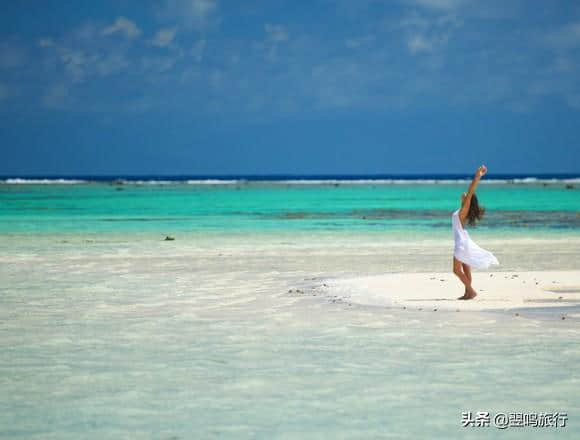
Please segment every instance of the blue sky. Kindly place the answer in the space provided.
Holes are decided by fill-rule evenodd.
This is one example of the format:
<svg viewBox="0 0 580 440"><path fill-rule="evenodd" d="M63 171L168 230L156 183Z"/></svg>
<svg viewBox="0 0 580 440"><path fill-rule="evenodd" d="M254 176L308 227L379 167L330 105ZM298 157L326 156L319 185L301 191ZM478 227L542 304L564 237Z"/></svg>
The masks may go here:
<svg viewBox="0 0 580 440"><path fill-rule="evenodd" d="M492 173L580 172L580 1L413 0L329 0L293 1L187 0L74 2L23 0L0 4L0 175L69 174L309 174L466 173L485 162Z"/></svg>

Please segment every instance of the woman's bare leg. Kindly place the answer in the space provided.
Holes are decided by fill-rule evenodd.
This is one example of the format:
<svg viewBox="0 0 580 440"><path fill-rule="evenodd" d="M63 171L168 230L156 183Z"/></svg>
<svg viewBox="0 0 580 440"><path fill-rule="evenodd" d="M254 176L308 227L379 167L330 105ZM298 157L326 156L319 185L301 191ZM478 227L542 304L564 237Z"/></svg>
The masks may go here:
<svg viewBox="0 0 580 440"><path fill-rule="evenodd" d="M453 262L453 270L454 274L458 277L465 286L466 292L463 296L457 299L463 299L465 300L474 298L477 294L471 285L471 281L468 277L463 271L462 263L454 257Z"/></svg>
<svg viewBox="0 0 580 440"><path fill-rule="evenodd" d="M466 275L471 285L472 281L472 276L470 266L464 263L462 263L462 265L463 273ZM464 295L465 295L469 292L467 292L467 286L465 289Z"/></svg>

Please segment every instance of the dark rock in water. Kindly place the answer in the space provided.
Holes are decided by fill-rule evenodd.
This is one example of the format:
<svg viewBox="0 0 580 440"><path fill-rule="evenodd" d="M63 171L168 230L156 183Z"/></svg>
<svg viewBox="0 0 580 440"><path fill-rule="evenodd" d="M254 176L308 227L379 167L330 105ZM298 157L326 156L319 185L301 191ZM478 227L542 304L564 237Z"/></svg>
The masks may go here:
<svg viewBox="0 0 580 440"><path fill-rule="evenodd" d="M171 241L175 240L175 238L171 236L166 236L164 240L167 241Z"/></svg>
<svg viewBox="0 0 580 440"><path fill-rule="evenodd" d="M122 187L116 187L117 192L118 191L121 191L125 189Z"/></svg>
<svg viewBox="0 0 580 440"><path fill-rule="evenodd" d="M121 179L116 179L111 183L114 185L123 185L125 182Z"/></svg>
<svg viewBox="0 0 580 440"><path fill-rule="evenodd" d="M543 187L547 187L548 185L549 184L545 182L541 185L543 185Z"/></svg>
<svg viewBox="0 0 580 440"><path fill-rule="evenodd" d="M572 184L567 184L565 188L568 189L574 189L574 185Z"/></svg>

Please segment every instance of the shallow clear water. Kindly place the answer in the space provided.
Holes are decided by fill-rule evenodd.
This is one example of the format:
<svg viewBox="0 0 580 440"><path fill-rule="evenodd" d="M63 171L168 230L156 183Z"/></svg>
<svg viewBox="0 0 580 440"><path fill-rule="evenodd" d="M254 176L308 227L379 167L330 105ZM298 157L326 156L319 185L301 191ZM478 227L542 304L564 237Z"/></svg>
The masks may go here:
<svg viewBox="0 0 580 440"><path fill-rule="evenodd" d="M402 189L421 201L407 206L403 200L387 209L420 211L412 221L381 217L379 226L369 226L353 215L334 214L356 209L383 209L391 190L358 189L356 204L340 187L319 188L286 203L270 188L241 201L225 189L206 189L203 195L180 188L65 188L42 190L14 187L2 194L0 253L0 425L4 437L28 439L176 438L453 438L498 436L496 428L461 428L461 411L568 412L568 428L510 428L500 434L508 438L578 438L580 430L579 378L575 370L580 360L580 321L533 314L432 312L357 306L347 301L335 302L322 286L327 279L392 272L449 271L452 245L449 227L431 226L429 214L453 209L458 189L429 194L425 187ZM495 253L503 265L495 270L580 270L580 241L573 217L564 217L565 227L492 226L493 210L576 212L574 192L558 189L544 201L544 188L532 189L526 206L513 207L502 187L483 187L491 225L471 234ZM330 212L333 218L267 219L248 214L250 204L257 213ZM211 213L188 214L185 201L213 201ZM8 209L5 196L27 198L28 215L14 199ZM61 198L43 200L44 191ZM163 241L165 234L175 235L176 241ZM126 219L155 218L150 221Z"/></svg>

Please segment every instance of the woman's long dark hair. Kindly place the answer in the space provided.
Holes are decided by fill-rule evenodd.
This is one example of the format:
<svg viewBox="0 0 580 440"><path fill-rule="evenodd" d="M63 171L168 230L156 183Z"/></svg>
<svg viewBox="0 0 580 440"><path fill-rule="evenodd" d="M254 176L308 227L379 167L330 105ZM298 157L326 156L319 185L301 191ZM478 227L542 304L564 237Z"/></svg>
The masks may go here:
<svg viewBox="0 0 580 440"><path fill-rule="evenodd" d="M470 207L467 216L467 221L469 225L473 226L476 224L476 220L481 220L485 213L485 208L479 205L478 198L474 192L471 199Z"/></svg>

